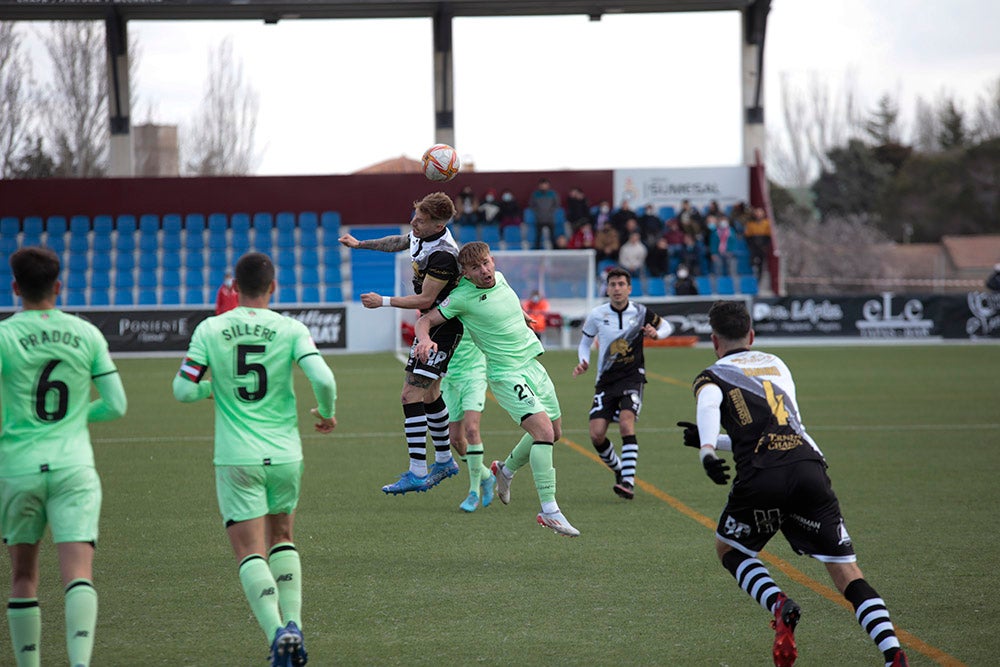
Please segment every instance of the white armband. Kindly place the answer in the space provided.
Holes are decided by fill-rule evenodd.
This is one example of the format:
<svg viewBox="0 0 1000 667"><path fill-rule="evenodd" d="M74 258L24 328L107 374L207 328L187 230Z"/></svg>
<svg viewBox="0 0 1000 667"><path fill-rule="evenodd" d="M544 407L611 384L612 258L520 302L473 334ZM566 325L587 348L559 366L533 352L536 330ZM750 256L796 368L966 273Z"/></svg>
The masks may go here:
<svg viewBox="0 0 1000 667"><path fill-rule="evenodd" d="M382 299L382 307L390 307L391 305L391 296L383 296Z"/></svg>

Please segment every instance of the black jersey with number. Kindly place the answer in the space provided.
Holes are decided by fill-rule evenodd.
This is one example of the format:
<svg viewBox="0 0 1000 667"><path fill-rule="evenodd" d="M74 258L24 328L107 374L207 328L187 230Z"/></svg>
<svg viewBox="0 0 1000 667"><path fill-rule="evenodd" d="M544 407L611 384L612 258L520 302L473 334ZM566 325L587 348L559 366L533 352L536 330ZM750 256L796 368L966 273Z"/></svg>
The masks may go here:
<svg viewBox="0 0 1000 667"><path fill-rule="evenodd" d="M421 293L425 277L429 276L446 283L435 299L434 307L443 301L458 283L461 276L457 261L459 248L449 230L445 229L440 233L429 238L421 239L410 235L410 256L412 261L413 277L412 284L416 295Z"/></svg>
<svg viewBox="0 0 1000 667"><path fill-rule="evenodd" d="M790 371L781 359L774 355L762 352L747 350L726 355L700 374L694 381L695 396L708 384L716 384L722 391L721 424L732 440L732 449L738 475L749 467L764 468L780 466L803 460L824 460L821 452L802 425L796 400L795 387Z"/></svg>

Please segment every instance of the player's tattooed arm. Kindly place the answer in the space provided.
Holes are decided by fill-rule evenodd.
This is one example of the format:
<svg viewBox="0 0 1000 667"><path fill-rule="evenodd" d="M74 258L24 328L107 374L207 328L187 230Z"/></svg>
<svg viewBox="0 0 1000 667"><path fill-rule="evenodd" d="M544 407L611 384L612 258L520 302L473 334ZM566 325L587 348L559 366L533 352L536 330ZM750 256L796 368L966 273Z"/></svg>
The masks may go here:
<svg viewBox="0 0 1000 667"><path fill-rule="evenodd" d="M363 249L367 249L388 252L397 252L405 249L409 247L409 239L408 235L397 235L393 236L389 236L377 239L365 240L360 241L358 247Z"/></svg>

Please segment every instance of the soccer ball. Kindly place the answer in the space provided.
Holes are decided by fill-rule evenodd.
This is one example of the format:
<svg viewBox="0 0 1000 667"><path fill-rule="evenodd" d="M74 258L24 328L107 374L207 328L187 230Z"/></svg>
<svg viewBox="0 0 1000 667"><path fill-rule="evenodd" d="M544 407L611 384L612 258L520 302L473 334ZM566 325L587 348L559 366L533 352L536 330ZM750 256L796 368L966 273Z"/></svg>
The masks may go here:
<svg viewBox="0 0 1000 667"><path fill-rule="evenodd" d="M446 144L436 144L425 151L422 157L422 163L424 174L430 181L444 182L452 180L458 173L460 169L460 160L454 148Z"/></svg>

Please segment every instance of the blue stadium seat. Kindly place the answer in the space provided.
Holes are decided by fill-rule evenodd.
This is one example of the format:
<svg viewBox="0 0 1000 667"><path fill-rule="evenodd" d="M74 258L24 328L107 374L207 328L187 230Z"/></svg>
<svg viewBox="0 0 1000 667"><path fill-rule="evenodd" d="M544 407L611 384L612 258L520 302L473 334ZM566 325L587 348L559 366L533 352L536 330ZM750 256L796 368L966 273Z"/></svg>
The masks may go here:
<svg viewBox="0 0 1000 667"><path fill-rule="evenodd" d="M296 293L297 289L295 285L279 285L278 294L278 301L282 303L295 303L299 301Z"/></svg>
<svg viewBox="0 0 1000 667"><path fill-rule="evenodd" d="M82 289L67 289L65 299L66 306L86 306L86 292Z"/></svg>
<svg viewBox="0 0 1000 667"><path fill-rule="evenodd" d="M675 217L676 213L674 206L661 206L659 210L659 216L661 220L665 222L670 219Z"/></svg>
<svg viewBox="0 0 1000 667"><path fill-rule="evenodd" d="M715 279L715 293L722 295L731 295L735 293L733 277L728 276L717 276Z"/></svg>
<svg viewBox="0 0 1000 667"><path fill-rule="evenodd" d="M194 251L200 253L205 247L204 234L203 230L193 229L186 229L182 235L182 245L190 251Z"/></svg>
<svg viewBox="0 0 1000 667"><path fill-rule="evenodd" d="M326 238L335 240L339 237L340 233L341 217L338 211L323 211L320 216L320 226L324 231Z"/></svg>
<svg viewBox="0 0 1000 667"><path fill-rule="evenodd" d="M155 271L151 270L145 270L147 271L140 270L138 274L138 284L140 288L149 289L155 289L158 285L158 279Z"/></svg>
<svg viewBox="0 0 1000 667"><path fill-rule="evenodd" d="M278 230L282 232L294 232L296 225L295 213L287 212L279 212L276 217L276 225Z"/></svg>
<svg viewBox="0 0 1000 667"><path fill-rule="evenodd" d="M119 251L115 259L115 268L119 271L132 271L135 266L135 258L133 253L123 253Z"/></svg>
<svg viewBox="0 0 1000 667"><path fill-rule="evenodd" d="M394 279L394 271L390 267L352 263L352 279L353 295L356 300L362 293L374 291L383 294L395 294Z"/></svg>
<svg viewBox="0 0 1000 667"><path fill-rule="evenodd" d="M221 282L221 277L225 270L229 268L229 263L225 252L209 252L209 260L208 264L210 269L217 270L220 272L220 280Z"/></svg>
<svg viewBox="0 0 1000 667"><path fill-rule="evenodd" d="M179 288L163 288L161 295L161 305L180 305L181 301Z"/></svg>
<svg viewBox="0 0 1000 667"><path fill-rule="evenodd" d="M740 275L738 284L739 286L739 293L753 295L757 295L759 291L759 285L756 278L752 273L747 275Z"/></svg>
<svg viewBox="0 0 1000 667"><path fill-rule="evenodd" d="M89 249L89 242L86 234L71 233L70 238L69 247L70 253L85 254Z"/></svg>
<svg viewBox="0 0 1000 667"><path fill-rule="evenodd" d="M16 236L4 236L0 235L0 255L7 257L15 251L17 250L18 246ZM9 266L7 262L0 262L0 271L4 271L9 273ZM4 290L0 290L1 294Z"/></svg>
<svg viewBox="0 0 1000 667"><path fill-rule="evenodd" d="M190 287L185 289L184 298L184 303L187 305L202 305L206 303L205 299L204 290L203 288L194 288Z"/></svg>
<svg viewBox="0 0 1000 667"><path fill-rule="evenodd" d="M476 227L473 225L457 225L457 229L452 230L456 241L460 246L477 240L477 236Z"/></svg>
<svg viewBox="0 0 1000 667"><path fill-rule="evenodd" d="M342 260L341 251L342 246L338 243L332 244L334 245L326 244L322 252L323 262L325 266L329 267L335 265L339 266Z"/></svg>
<svg viewBox="0 0 1000 667"><path fill-rule="evenodd" d="M47 233L51 235L64 235L68 230L67 219L63 216L49 216L45 225Z"/></svg>
<svg viewBox="0 0 1000 667"><path fill-rule="evenodd" d="M54 234L48 234L46 241L46 246L53 250L58 255L62 256L65 252L66 246L64 235Z"/></svg>
<svg viewBox="0 0 1000 667"><path fill-rule="evenodd" d="M319 282L319 272L316 266L305 266L303 265L300 270L299 281L302 285L317 285Z"/></svg>
<svg viewBox="0 0 1000 667"><path fill-rule="evenodd" d="M118 289L125 289L130 290L135 284L135 282L132 270L118 270L115 276L114 287ZM118 302L116 297L116 303Z"/></svg>
<svg viewBox="0 0 1000 667"><path fill-rule="evenodd" d="M109 255L113 246L111 237L106 235L95 235L92 240L91 247L96 258L97 255Z"/></svg>
<svg viewBox="0 0 1000 667"><path fill-rule="evenodd" d="M327 284L324 293L325 301L330 302L342 302L343 298L342 285L338 283L339 284Z"/></svg>
<svg viewBox="0 0 1000 667"><path fill-rule="evenodd" d="M204 254L201 252L193 252L189 250L186 254L184 264L189 272L200 271L205 267Z"/></svg>
<svg viewBox="0 0 1000 667"><path fill-rule="evenodd" d="M228 219L225 213L213 213L209 215L208 222L208 228L210 232L225 232L228 227Z"/></svg>
<svg viewBox="0 0 1000 667"><path fill-rule="evenodd" d="M133 253L136 248L135 232L128 232L124 233L119 231L116 238L115 245L119 253Z"/></svg>
<svg viewBox="0 0 1000 667"><path fill-rule="evenodd" d="M502 240L507 244L510 249L520 250L522 247L522 236L520 226L509 226L502 229Z"/></svg>
<svg viewBox="0 0 1000 667"><path fill-rule="evenodd" d="M488 244L493 249L498 249L500 244L500 233L498 225L484 225L482 229L482 241Z"/></svg>
<svg viewBox="0 0 1000 667"><path fill-rule="evenodd" d="M210 267L208 281L208 286L214 290L215 289L223 282L225 275L225 268L216 268ZM212 298L214 298L214 291L212 293Z"/></svg>
<svg viewBox="0 0 1000 667"><path fill-rule="evenodd" d="M132 287L116 289L114 295L114 303L116 306L121 305L135 305L135 299Z"/></svg>
<svg viewBox="0 0 1000 667"><path fill-rule="evenodd" d="M712 285L708 276L700 275L695 277L695 282L699 295L710 295L714 293Z"/></svg>
<svg viewBox="0 0 1000 667"><path fill-rule="evenodd" d="M632 278L632 288L631 297L640 297L645 296L642 281L636 278Z"/></svg>
<svg viewBox="0 0 1000 667"><path fill-rule="evenodd" d="M283 230L279 230L277 236L277 245L279 249L290 249L296 247L295 231L293 229L288 231Z"/></svg>
<svg viewBox="0 0 1000 667"><path fill-rule="evenodd" d="M160 220L158 215L154 214L142 214L139 220L139 231L145 234L159 232L160 224Z"/></svg>
<svg viewBox="0 0 1000 667"><path fill-rule="evenodd" d="M71 217L70 224L70 232L77 234L81 233L86 235L90 230L90 220L89 216L77 215Z"/></svg>
<svg viewBox="0 0 1000 667"><path fill-rule="evenodd" d="M320 302L320 297L318 285L303 285L301 301L304 303L316 303Z"/></svg>
<svg viewBox="0 0 1000 667"><path fill-rule="evenodd" d="M138 303L140 305L158 305L158 300L155 287L153 288L140 289Z"/></svg>
<svg viewBox="0 0 1000 667"><path fill-rule="evenodd" d="M230 225L234 233L244 235L248 234L250 227L250 216L246 213L235 213L231 216Z"/></svg>
<svg viewBox="0 0 1000 667"><path fill-rule="evenodd" d="M70 273L84 273L89 267L89 263L85 254L79 253L71 253L69 257L68 266Z"/></svg>
<svg viewBox="0 0 1000 667"><path fill-rule="evenodd" d="M69 290L75 290L73 289L81 290L87 288L87 278L85 272L81 271L75 271L71 270L67 276L66 285Z"/></svg>
<svg viewBox="0 0 1000 667"><path fill-rule="evenodd" d="M37 216L30 216L25 218L22 223L24 233L33 237L40 237L44 230L44 222L42 218Z"/></svg>
<svg viewBox="0 0 1000 667"><path fill-rule="evenodd" d="M337 265L326 265L323 270L323 282L327 284L338 284L342 282L342 274L339 262Z"/></svg>
<svg viewBox="0 0 1000 667"><path fill-rule="evenodd" d="M130 214L123 214L118 216L115 222L115 226L119 234L124 233L132 233L136 232L138 228L135 216Z"/></svg>
<svg viewBox="0 0 1000 667"><path fill-rule="evenodd" d="M6 216L0 219L0 235L4 238L15 238L20 231L20 222L18 218L9 216Z"/></svg>
<svg viewBox="0 0 1000 667"><path fill-rule="evenodd" d="M209 251L214 251L212 254L219 251L224 252L228 247L228 240L225 232L213 231L209 231L208 245Z"/></svg>
<svg viewBox="0 0 1000 667"><path fill-rule="evenodd" d="M181 267L181 258L179 252L170 252L165 250L162 257L161 266L166 269L176 270Z"/></svg>
<svg viewBox="0 0 1000 667"><path fill-rule="evenodd" d="M300 252L299 261L300 265L304 267L316 267L319 262L319 258L317 250L313 247L303 247Z"/></svg>
<svg viewBox="0 0 1000 667"><path fill-rule="evenodd" d="M294 249L279 249L277 256L277 267L282 270L291 269L295 267L297 262L296 261Z"/></svg>
<svg viewBox="0 0 1000 667"><path fill-rule="evenodd" d="M165 288L176 288L181 285L180 272L176 269L172 269L164 268L160 281L160 285Z"/></svg>
<svg viewBox="0 0 1000 667"><path fill-rule="evenodd" d="M203 271L201 269L193 270L189 268L185 273L184 282L184 286L190 288L201 288L205 286Z"/></svg>
<svg viewBox="0 0 1000 667"><path fill-rule="evenodd" d="M155 255L159 248L159 241L155 233L146 232L139 235L139 248L141 256L149 254Z"/></svg>
<svg viewBox="0 0 1000 667"><path fill-rule="evenodd" d="M90 296L90 306L106 306L110 305L110 295L108 289L94 289L92 288Z"/></svg>
<svg viewBox="0 0 1000 667"><path fill-rule="evenodd" d="M97 215L93 221L93 230L95 234L107 236L111 234L114 230L114 219L109 215Z"/></svg>
<svg viewBox="0 0 1000 667"><path fill-rule="evenodd" d="M262 231L270 232L274 226L274 222L272 214L268 212L257 212L253 214L252 221L252 226L255 231Z"/></svg>
<svg viewBox="0 0 1000 667"><path fill-rule="evenodd" d="M189 232L193 231L202 232L206 230L205 218L202 214L196 213L188 213L184 219L184 229Z"/></svg>
<svg viewBox="0 0 1000 667"><path fill-rule="evenodd" d="M648 291L647 296L652 297L663 297L667 295L665 280L661 277L650 277L648 280Z"/></svg>
<svg viewBox="0 0 1000 667"><path fill-rule="evenodd" d="M166 232L178 233L179 234L183 227L181 215L175 214L167 214L163 216L162 223L162 229Z"/></svg>
<svg viewBox="0 0 1000 667"><path fill-rule="evenodd" d="M237 259L250 250L250 239L248 234L239 234L234 231L234 234L231 241L232 256Z"/></svg>
<svg viewBox="0 0 1000 667"><path fill-rule="evenodd" d="M309 211L299 212L298 219L298 226L300 231L315 232L318 228L318 215L314 212Z"/></svg>
<svg viewBox="0 0 1000 667"><path fill-rule="evenodd" d="M181 236L180 232L164 232L163 236L160 243L160 247L166 252L170 252L177 253L182 246Z"/></svg>
<svg viewBox="0 0 1000 667"><path fill-rule="evenodd" d="M272 242L273 216L267 212L258 212L253 215L252 224L254 231L254 242L253 246L256 251L270 255L272 250Z"/></svg>
<svg viewBox="0 0 1000 667"><path fill-rule="evenodd" d="M111 256L109 252L103 253L96 253L92 255L91 266L92 270L96 273L106 273L110 271L112 263L111 260Z"/></svg>

